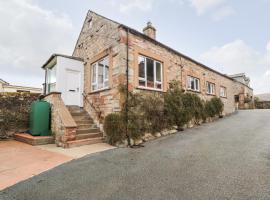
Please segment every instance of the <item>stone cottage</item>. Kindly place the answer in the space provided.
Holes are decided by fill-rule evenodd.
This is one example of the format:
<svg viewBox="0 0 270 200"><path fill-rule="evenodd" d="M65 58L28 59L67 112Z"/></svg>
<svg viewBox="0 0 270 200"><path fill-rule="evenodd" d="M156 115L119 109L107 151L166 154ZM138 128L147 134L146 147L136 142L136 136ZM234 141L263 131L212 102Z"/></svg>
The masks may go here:
<svg viewBox="0 0 270 200"><path fill-rule="evenodd" d="M247 87L251 97L253 96L251 88L233 77L228 76L217 71L161 43L156 40L156 29L149 21L141 33L136 30L95 13L89 10L86 17L72 56L67 56L58 54L54 54L43 66L46 72L45 99L52 103L53 111L53 120L59 123L53 123L53 130L56 134L56 141L58 145L66 147L75 146L83 144L93 143L93 138L99 138L103 136L96 129L102 129L102 119L109 113L120 111L120 102L119 85L124 84L128 84L129 91L138 91L142 92L147 91L166 92L168 88L168 83L172 80L177 80L181 82L184 90L196 93L203 99L209 99L214 96L220 97L224 104L224 115L232 113L236 110L236 98L241 94L246 92L242 89ZM90 134L95 128L96 137ZM77 136L82 132L85 136Z"/></svg>

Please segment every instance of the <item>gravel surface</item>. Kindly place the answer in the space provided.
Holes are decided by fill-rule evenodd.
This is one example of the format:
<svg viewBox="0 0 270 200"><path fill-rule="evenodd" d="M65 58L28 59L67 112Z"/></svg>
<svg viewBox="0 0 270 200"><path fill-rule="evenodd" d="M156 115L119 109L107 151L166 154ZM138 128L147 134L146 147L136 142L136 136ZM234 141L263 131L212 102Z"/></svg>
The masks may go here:
<svg viewBox="0 0 270 200"><path fill-rule="evenodd" d="M27 180L17 184L0 192L0 199L33 200L98 200L103 199L126 200L153 199L168 200L172 199L195 200L199 199L206 200L239 199L270 200L270 110L253 110L251 111L240 111L232 116L179 133L146 143L144 148L134 149L116 149L87 156L60 166Z"/></svg>

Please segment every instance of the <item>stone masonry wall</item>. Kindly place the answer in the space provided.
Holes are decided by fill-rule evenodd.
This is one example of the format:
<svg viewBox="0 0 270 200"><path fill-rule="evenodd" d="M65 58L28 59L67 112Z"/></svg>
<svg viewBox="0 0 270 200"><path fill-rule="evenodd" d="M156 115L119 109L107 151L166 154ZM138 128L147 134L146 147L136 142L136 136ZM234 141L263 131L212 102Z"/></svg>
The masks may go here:
<svg viewBox="0 0 270 200"><path fill-rule="evenodd" d="M235 112L234 93L234 81L228 78L203 67L196 63L184 57L178 55L172 52L167 49L153 43L143 38L133 34L130 34L129 39L130 52L129 58L130 74L129 81L131 85L130 88L133 88L137 90L141 90L138 86L138 55L143 55L154 59L159 61L163 63L163 81L164 85L163 92L167 92L168 84L171 80L177 80L181 82L183 89L187 90L187 75L193 76L200 79L200 92L196 92L200 97L206 100L210 99L214 96L220 97L219 93L220 91L220 86L226 87L227 93L227 97L225 98L221 97L224 104L224 114L229 114ZM215 95L210 95L206 94L206 81L208 81L215 84ZM124 45L126 42L126 35L125 30L121 30L121 41Z"/></svg>
<svg viewBox="0 0 270 200"><path fill-rule="evenodd" d="M123 81L124 77L122 73L121 67L118 60L119 60L124 50L119 43L120 38L119 31L119 24L105 18L93 12L89 11L83 26L81 33L74 51L73 56L80 57L84 59L85 63L84 91L85 95L84 103L84 107L89 113L95 121L99 125L107 114L120 110L120 98L118 90L119 83ZM92 64L107 56L109 57L109 89L97 92L93 92L91 89L91 68Z"/></svg>
<svg viewBox="0 0 270 200"><path fill-rule="evenodd" d="M25 131L29 129L29 123L30 113L31 103L39 98L39 94L17 93L0 93L0 115L3 121L0 125L3 130L3 128L9 133L7 134L11 135L17 131Z"/></svg>
<svg viewBox="0 0 270 200"><path fill-rule="evenodd" d="M68 141L75 140L76 136L76 132L77 126L70 113L64 103L61 97L61 93L52 93L44 97L44 101L45 100L50 103L51 107L51 127L52 133L55 138L55 142L57 146L66 147L66 142Z"/></svg>

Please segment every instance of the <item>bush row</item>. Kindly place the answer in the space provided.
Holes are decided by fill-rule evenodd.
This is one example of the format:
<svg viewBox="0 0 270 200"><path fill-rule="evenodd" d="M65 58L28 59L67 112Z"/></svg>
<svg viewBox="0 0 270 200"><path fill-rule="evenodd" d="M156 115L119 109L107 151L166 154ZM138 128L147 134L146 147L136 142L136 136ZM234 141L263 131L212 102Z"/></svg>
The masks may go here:
<svg viewBox="0 0 270 200"><path fill-rule="evenodd" d="M123 99L122 111L118 113L112 113L105 117L104 126L104 130L107 136L108 141L110 144L114 144L127 138L126 132L132 139L139 139L147 132L154 134L165 129L169 129L176 126L178 130L182 130L185 125L192 121L197 124L209 118L222 115L223 109L223 103L219 98L215 97L208 101L204 101L196 94L182 91L179 81L172 81L167 92L163 94L156 92L135 93L129 92L128 99ZM120 91L125 98L126 92L125 87L121 86ZM128 112L125 112L127 108Z"/></svg>

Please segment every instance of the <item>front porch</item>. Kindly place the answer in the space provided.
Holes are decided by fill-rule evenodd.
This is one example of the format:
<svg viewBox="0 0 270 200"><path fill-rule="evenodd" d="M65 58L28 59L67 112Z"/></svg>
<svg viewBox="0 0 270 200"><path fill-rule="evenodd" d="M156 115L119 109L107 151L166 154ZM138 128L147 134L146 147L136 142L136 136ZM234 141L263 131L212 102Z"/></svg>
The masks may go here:
<svg viewBox="0 0 270 200"><path fill-rule="evenodd" d="M45 96L44 99L51 104L51 129L54 136L56 145L65 148L69 148L79 146L103 142L103 135L98 125L93 119L90 113L84 109L84 95L83 97L84 89L84 63L82 59L75 57L58 54L53 54L49 59L42 67L45 71L45 77L44 92Z"/></svg>

